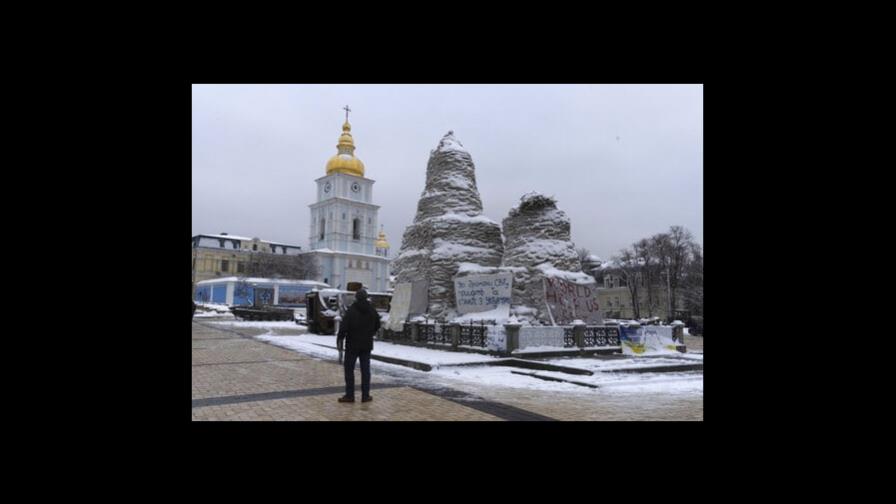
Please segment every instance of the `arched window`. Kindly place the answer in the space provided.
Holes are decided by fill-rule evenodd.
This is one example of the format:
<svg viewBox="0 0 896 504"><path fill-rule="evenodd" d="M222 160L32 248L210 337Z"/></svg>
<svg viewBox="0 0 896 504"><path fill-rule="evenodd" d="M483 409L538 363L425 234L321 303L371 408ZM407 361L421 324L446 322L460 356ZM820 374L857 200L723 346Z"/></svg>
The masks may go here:
<svg viewBox="0 0 896 504"><path fill-rule="evenodd" d="M355 218L354 220L353 218L353 230L352 234L353 236L353 240L359 240L360 238L360 219Z"/></svg>
<svg viewBox="0 0 896 504"><path fill-rule="evenodd" d="M319 231L320 231L319 235L319 239L322 240L324 239L325 229L325 219L321 217L320 222Z"/></svg>

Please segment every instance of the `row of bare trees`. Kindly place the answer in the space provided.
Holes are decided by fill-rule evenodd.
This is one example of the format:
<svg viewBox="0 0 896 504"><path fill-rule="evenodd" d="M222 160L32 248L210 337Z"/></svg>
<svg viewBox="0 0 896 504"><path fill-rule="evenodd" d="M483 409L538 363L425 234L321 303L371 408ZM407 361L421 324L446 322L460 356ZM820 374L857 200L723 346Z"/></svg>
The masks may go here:
<svg viewBox="0 0 896 504"><path fill-rule="evenodd" d="M691 232L682 226L671 226L668 232L660 233L637 241L630 246L621 250L613 258L613 269L622 279L630 294L635 318L654 316L654 311L662 301L668 317L674 317L678 310L688 310L692 316L703 318L703 249L695 240ZM579 255L583 260L583 264L587 262L588 251L580 248ZM646 314L642 313L642 298L646 298L643 308L647 310ZM660 293L664 293L665 300L661 300Z"/></svg>
<svg viewBox="0 0 896 504"><path fill-rule="evenodd" d="M294 279L315 279L318 273L318 265L311 254L283 255L265 252L252 252L243 263L243 271L240 277L252 277Z"/></svg>

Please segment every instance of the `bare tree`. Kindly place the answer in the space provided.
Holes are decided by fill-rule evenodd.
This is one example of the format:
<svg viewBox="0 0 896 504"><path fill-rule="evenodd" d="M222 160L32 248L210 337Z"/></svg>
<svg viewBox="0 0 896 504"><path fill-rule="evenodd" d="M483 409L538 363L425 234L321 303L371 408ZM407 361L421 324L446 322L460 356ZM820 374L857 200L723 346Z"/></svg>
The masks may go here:
<svg viewBox="0 0 896 504"><path fill-rule="evenodd" d="M633 249L625 248L614 259L617 265L619 271L628 288L631 298L633 310L633 316L636 320L640 318L639 288L638 282L640 269L640 265L636 254Z"/></svg>
<svg viewBox="0 0 896 504"><path fill-rule="evenodd" d="M576 249L576 253L580 262L581 268L583 272L593 277L592 269L596 266L591 259L591 253L586 247L581 247Z"/></svg>
<svg viewBox="0 0 896 504"><path fill-rule="evenodd" d="M652 236L649 240L649 244L650 254L654 257L659 275L666 293L666 305L667 317L672 317L672 312L671 283L672 247L670 237L667 233L660 233Z"/></svg>
<svg viewBox="0 0 896 504"><path fill-rule="evenodd" d="M584 266L585 262L590 262L589 257L591 254L588 249L584 247L581 247L576 249L577 256Z"/></svg>
<svg viewBox="0 0 896 504"><path fill-rule="evenodd" d="M701 248L698 244L694 243L691 247L691 259L686 269L684 285L684 299L687 308L693 315L702 317L703 313L703 256Z"/></svg>
<svg viewBox="0 0 896 504"><path fill-rule="evenodd" d="M641 266L641 274L642 282L647 294L647 301L648 317L653 317L653 313L657 296L655 294L655 285L657 277L657 270L656 259L652 253L651 241L645 238L638 241L632 245L632 249Z"/></svg>
<svg viewBox="0 0 896 504"><path fill-rule="evenodd" d="M317 278L318 268L313 256L309 254L289 255L281 255L263 252L250 253L249 259L245 264L245 276L269 278L298 279L306 279Z"/></svg>

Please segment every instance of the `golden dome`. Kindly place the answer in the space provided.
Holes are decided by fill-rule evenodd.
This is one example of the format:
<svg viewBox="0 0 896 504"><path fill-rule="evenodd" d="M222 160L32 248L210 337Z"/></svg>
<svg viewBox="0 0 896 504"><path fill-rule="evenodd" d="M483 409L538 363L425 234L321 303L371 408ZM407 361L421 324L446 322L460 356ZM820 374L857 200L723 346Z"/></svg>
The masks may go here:
<svg viewBox="0 0 896 504"><path fill-rule="evenodd" d="M384 232L381 226L381 230L378 236L378 240L374 243L376 248L384 249L388 249L389 245L387 241L386 242L386 237Z"/></svg>
<svg viewBox="0 0 896 504"><path fill-rule="evenodd" d="M326 174L337 173L341 173L364 177L364 165L360 160L354 156L354 148L353 139L350 132L351 127L347 120L342 127L343 132L339 139L337 146L338 153L330 158L326 166Z"/></svg>

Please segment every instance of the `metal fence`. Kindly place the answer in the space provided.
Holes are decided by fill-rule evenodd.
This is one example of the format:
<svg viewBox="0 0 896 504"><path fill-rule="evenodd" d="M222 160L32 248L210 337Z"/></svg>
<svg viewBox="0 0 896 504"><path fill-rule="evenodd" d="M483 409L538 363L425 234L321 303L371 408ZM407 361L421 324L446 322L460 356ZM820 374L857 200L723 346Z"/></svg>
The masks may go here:
<svg viewBox="0 0 896 504"><path fill-rule="evenodd" d="M483 322L475 326L471 320L470 324L461 324L458 341L458 345L463 345L483 347L487 347L488 343L487 328Z"/></svg>
<svg viewBox="0 0 896 504"><path fill-rule="evenodd" d="M568 348L575 347L576 345L574 334L574 330L572 326L568 327L564 327L564 348Z"/></svg>
<svg viewBox="0 0 896 504"><path fill-rule="evenodd" d="M436 324L419 324L419 337L427 343L434 344L446 344L450 345L452 343L449 326Z"/></svg>
<svg viewBox="0 0 896 504"><path fill-rule="evenodd" d="M586 347L597 346L620 346L619 331L618 327L596 326L586 326L584 333L584 344Z"/></svg>
<svg viewBox="0 0 896 504"><path fill-rule="evenodd" d="M584 347L593 347L616 346L620 346L619 328L612 326L585 326L584 331ZM576 346L574 327L564 327L564 348L571 348Z"/></svg>

